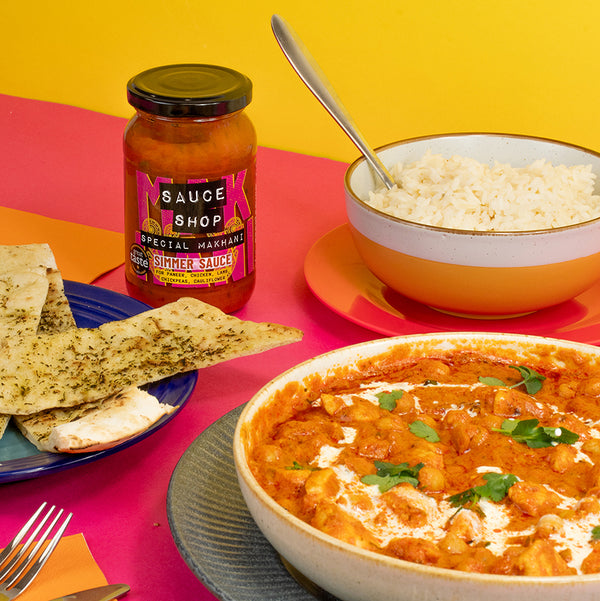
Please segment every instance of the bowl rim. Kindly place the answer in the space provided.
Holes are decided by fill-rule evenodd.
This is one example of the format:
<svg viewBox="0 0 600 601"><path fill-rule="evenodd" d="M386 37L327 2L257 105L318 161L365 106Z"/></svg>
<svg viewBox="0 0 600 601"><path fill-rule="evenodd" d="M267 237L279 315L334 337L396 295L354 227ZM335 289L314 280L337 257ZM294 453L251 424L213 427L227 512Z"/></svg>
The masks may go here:
<svg viewBox="0 0 600 601"><path fill-rule="evenodd" d="M346 193L346 197L351 199L364 210L376 216L404 226L446 234L463 235L482 237L497 237L543 235L555 235L561 232L580 229L591 225L600 222L600 216L586 221L548 229L514 230L495 230L491 231L454 228L448 228L421 223L397 217L376 209L358 197L351 185L351 179L354 173L366 160L364 156L360 156L351 163L346 170L344 177L344 186ZM527 140L561 146L592 155L600 160L600 152L578 145L551 138L522 134L501 133L497 132L473 131L469 132L454 132L442 134L432 134L408 138L385 144L374 149L376 154L391 148L428 140L453 138L488 137Z"/></svg>
<svg viewBox="0 0 600 601"><path fill-rule="evenodd" d="M484 332L436 332L406 335L371 340L335 349L306 360L284 371L264 385L245 405L238 419L233 436L233 455L235 467L238 476L257 498L260 503L274 513L277 519L300 531L304 536L313 537L329 549L345 551L366 561L392 568L401 568L437 579L452 580L460 583L464 581L518 586L532 584L539 586L563 584L580 585L600 582L600 572L592 574L578 574L563 576L523 576L469 572L420 564L370 551L331 536L306 523L280 506L259 484L249 467L241 434L244 423L255 414L256 410L271 398L280 381L301 381L319 370L306 371L310 365L316 362L330 361L339 354L354 353L353 361L380 354L399 344L409 344L414 341L438 339L489 340L503 340L509 342L528 342L534 344L557 345L587 352L600 358L600 347L586 343L528 334ZM367 353L360 356L356 354L362 349L367 349ZM300 372L296 380L289 380L296 372Z"/></svg>

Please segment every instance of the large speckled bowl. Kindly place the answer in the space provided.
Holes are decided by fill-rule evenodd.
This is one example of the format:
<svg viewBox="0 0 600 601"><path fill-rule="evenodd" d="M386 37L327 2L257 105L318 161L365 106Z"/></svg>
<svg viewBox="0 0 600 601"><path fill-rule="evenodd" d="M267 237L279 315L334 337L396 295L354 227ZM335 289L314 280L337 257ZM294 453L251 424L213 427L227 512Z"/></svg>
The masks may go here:
<svg viewBox="0 0 600 601"><path fill-rule="evenodd" d="M369 269L390 288L410 298L436 308L454 313L489 317L527 313L572 299L600 279L600 219L562 228L521 232L477 232L428 226L396 218L374 209L364 202L369 192L379 186L365 160L361 158L350 165L345 178L346 209L357 251ZM418 160L429 150L435 154L464 156L492 165L496 161L518 167L526 166L539 159L545 159L555 165L592 165L592 171L600 176L600 155L589 150L551 140L522 136L491 134L459 134L426 137L393 143L376 150L386 166Z"/></svg>
<svg viewBox="0 0 600 601"><path fill-rule="evenodd" d="M233 445L234 460L241 490L250 512L260 529L279 554L307 578L344 601L597 601L600 597L600 575L557 577L530 577L475 574L420 565L363 550L321 532L296 518L270 498L253 476L246 458L246 450L251 445L254 431L253 420L261 408L272 403L273 394L291 382L302 382L314 374L327 375L340 366L353 366L362 359L374 357L402 344L411 356L422 356L434 349L472 348L512 360L532 363L539 354L558 353L565 349L576 349L585 357L600 361L600 349L591 346L530 336L477 333L448 333L419 335L378 340L334 351L299 365L276 378L259 391L244 408L236 427Z"/></svg>

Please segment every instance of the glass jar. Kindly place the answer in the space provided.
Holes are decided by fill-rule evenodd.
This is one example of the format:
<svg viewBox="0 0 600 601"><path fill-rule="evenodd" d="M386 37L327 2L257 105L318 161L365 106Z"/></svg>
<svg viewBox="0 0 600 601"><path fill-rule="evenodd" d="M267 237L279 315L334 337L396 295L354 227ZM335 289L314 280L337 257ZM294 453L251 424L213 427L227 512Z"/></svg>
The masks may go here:
<svg viewBox="0 0 600 601"><path fill-rule="evenodd" d="M153 68L134 77L127 83L127 98L137 112L127 125L124 136L125 182L125 274L129 294L153 306L159 306L183 296L193 296L230 313L242 307L251 296L255 282L255 228L256 132L244 109L251 100L252 84L247 77L231 69L212 65L182 64Z"/></svg>

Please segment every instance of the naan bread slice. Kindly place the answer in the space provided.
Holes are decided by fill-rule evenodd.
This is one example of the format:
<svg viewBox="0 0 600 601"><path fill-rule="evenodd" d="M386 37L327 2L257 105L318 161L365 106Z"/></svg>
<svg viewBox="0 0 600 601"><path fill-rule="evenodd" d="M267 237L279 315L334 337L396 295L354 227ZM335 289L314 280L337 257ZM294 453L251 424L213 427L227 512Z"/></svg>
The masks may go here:
<svg viewBox="0 0 600 601"><path fill-rule="evenodd" d="M37 331L38 334L46 334L63 332L76 327L76 322L72 312L64 290L64 283L60 271L54 269L47 272L48 287L48 291L45 303L42 310Z"/></svg>
<svg viewBox="0 0 600 601"><path fill-rule="evenodd" d="M164 416L173 412L175 407L159 402L157 398L140 388L134 387L97 402L88 403L71 408L46 410L30 416L22 416L15 420L20 430L39 450L53 452L92 452L106 449L133 437L146 430Z"/></svg>
<svg viewBox="0 0 600 601"><path fill-rule="evenodd" d="M11 338L35 334L38 329L42 313L46 305L52 298L53 291L62 289L62 279L58 271L55 258L48 244L30 244L26 245L0 245L0 316L0 338Z"/></svg>
<svg viewBox="0 0 600 601"><path fill-rule="evenodd" d="M48 282L45 268L35 267L29 270L23 270L0 273L0 338L10 338L24 336L31 336L36 333L48 289ZM10 415L0 414L0 438L2 438L10 420Z"/></svg>
<svg viewBox="0 0 600 601"><path fill-rule="evenodd" d="M234 358L257 353L300 340L303 334L297 329L275 324L243 321L197 299L183 298L177 301L120 321L110 322L93 329L73 329L56 334L31 336L20 340L0 340L0 413L27 415L53 407L68 407L107 397L123 389L157 381L169 376L205 367Z"/></svg>
<svg viewBox="0 0 600 601"><path fill-rule="evenodd" d="M31 244L29 245L0 245L0 267L2 271L0 275L0 338L9 338L32 335L36 333L49 288L49 283L47 277L47 269L56 269L56 261L48 244ZM2 438L10 420L10 415L0 414L0 438Z"/></svg>

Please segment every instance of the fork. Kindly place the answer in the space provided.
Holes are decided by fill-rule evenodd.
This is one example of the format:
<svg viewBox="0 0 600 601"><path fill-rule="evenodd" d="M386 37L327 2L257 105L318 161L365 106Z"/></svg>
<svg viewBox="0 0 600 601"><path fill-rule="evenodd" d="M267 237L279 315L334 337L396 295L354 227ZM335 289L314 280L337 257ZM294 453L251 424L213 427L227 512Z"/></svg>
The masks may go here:
<svg viewBox="0 0 600 601"><path fill-rule="evenodd" d="M63 509L60 508L37 542L34 541L57 508L53 505L42 517L38 524L34 525L48 504L44 502L30 518L0 555L0 601L10 601L20 595L32 582L46 562L55 548L63 534L72 516L72 512L67 515L42 553L36 559L36 556L63 514ZM28 537L19 550L15 552L20 543L29 533Z"/></svg>

